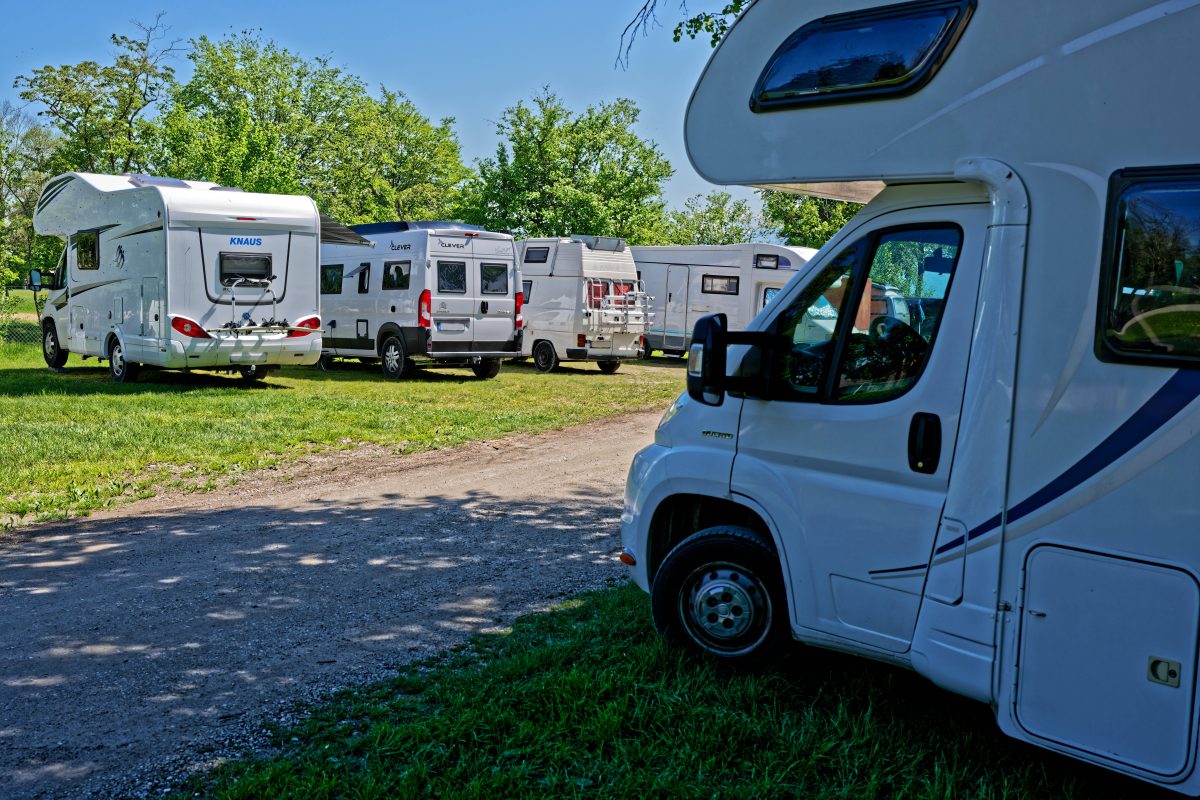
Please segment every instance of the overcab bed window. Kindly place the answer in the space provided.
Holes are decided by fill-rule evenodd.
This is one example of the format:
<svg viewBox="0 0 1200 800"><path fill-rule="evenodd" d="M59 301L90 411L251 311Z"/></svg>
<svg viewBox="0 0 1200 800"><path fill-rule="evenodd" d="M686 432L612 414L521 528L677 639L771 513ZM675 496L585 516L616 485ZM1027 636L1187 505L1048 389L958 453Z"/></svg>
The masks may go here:
<svg viewBox="0 0 1200 800"><path fill-rule="evenodd" d="M1200 166L1172 168L1122 170L1111 178L1102 270L1102 290L1097 350L1102 360L1200 368Z"/></svg>
<svg viewBox="0 0 1200 800"><path fill-rule="evenodd" d="M758 112L802 106L893 97L914 93L931 80L958 41L975 7L975 0L923 0L823 17L803 26L786 39L769 60L752 92L751 109Z"/></svg>

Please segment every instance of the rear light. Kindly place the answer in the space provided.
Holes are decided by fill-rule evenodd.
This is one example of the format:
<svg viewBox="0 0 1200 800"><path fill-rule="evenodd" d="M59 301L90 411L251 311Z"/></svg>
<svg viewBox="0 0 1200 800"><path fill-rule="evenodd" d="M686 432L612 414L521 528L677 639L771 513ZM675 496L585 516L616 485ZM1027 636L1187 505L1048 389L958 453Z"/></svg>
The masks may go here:
<svg viewBox="0 0 1200 800"><path fill-rule="evenodd" d="M519 330L523 328L524 323L522 309L523 311L524 297L523 292L517 292L515 296L515 328Z"/></svg>
<svg viewBox="0 0 1200 800"><path fill-rule="evenodd" d="M313 316L302 320L296 323L295 327L306 329L304 330L291 330L287 333L288 338L296 338L309 335L309 333L318 329L320 325L320 317Z"/></svg>
<svg viewBox="0 0 1200 800"><path fill-rule="evenodd" d="M581 333L577 335L577 346L582 348L587 346L586 334Z"/></svg>
<svg viewBox="0 0 1200 800"><path fill-rule="evenodd" d="M424 328L431 328L431 291L427 289L420 294L418 309L418 326Z"/></svg>
<svg viewBox="0 0 1200 800"><path fill-rule="evenodd" d="M171 325L174 330L190 338L206 339L213 338L197 323L184 317L177 316L172 318Z"/></svg>

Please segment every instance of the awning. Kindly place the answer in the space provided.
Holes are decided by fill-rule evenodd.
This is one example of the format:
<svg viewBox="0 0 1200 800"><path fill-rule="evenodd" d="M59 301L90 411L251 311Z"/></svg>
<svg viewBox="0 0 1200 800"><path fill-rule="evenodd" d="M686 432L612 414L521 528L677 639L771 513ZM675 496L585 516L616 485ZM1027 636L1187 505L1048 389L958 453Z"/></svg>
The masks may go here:
<svg viewBox="0 0 1200 800"><path fill-rule="evenodd" d="M363 237L349 228L325 214L321 214L321 235L320 239L322 244L334 244L368 246L373 246L371 241Z"/></svg>

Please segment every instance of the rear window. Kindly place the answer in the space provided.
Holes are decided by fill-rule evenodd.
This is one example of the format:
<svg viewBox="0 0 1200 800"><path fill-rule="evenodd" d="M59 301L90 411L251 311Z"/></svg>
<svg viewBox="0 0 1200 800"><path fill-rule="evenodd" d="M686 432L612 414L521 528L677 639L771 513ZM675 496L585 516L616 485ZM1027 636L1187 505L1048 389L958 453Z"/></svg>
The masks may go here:
<svg viewBox="0 0 1200 800"><path fill-rule="evenodd" d="M383 272L383 282L382 289L387 290L408 290L410 286L411 261L390 261L384 263Z"/></svg>
<svg viewBox="0 0 1200 800"><path fill-rule="evenodd" d="M334 265L323 265L321 269L320 294L324 295L333 295L342 293L344 265L338 264Z"/></svg>
<svg viewBox="0 0 1200 800"><path fill-rule="evenodd" d="M730 277L705 275L702 278L702 293L713 294L736 295L739 290L739 278L731 276Z"/></svg>
<svg viewBox="0 0 1200 800"><path fill-rule="evenodd" d="M437 266L437 276L438 292L443 293L466 293L466 262L460 262L438 261Z"/></svg>
<svg viewBox="0 0 1200 800"><path fill-rule="evenodd" d="M911 2L823 17L798 29L776 50L761 74L751 98L751 108L757 112L815 104L896 96L915 92L931 79L955 45L975 8L975 0L935 0L931 2Z"/></svg>
<svg viewBox="0 0 1200 800"><path fill-rule="evenodd" d="M1105 360L1200 367L1200 166L1153 170L1126 170L1116 173L1111 182L1103 266L1099 350Z"/></svg>
<svg viewBox="0 0 1200 800"><path fill-rule="evenodd" d="M272 258L269 254L229 253L219 253L219 277L223 286L228 286L251 284L260 284L269 281L272 275Z"/></svg>
<svg viewBox="0 0 1200 800"><path fill-rule="evenodd" d="M508 269L508 264L486 263L480 264L481 290L482 294L496 294L505 295L509 294Z"/></svg>

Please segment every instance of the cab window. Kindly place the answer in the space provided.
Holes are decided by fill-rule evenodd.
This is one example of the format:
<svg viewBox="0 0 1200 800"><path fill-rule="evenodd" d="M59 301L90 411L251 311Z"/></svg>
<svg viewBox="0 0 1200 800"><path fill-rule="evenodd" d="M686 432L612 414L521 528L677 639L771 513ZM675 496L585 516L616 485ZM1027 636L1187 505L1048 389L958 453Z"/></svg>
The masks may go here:
<svg viewBox="0 0 1200 800"><path fill-rule="evenodd" d="M777 320L773 328L780 337L780 351L771 377L772 395L778 399L844 403L884 402L904 394L919 379L935 342L943 305L961 246L962 230L952 224L886 230L873 233L844 250L801 294Z"/></svg>

